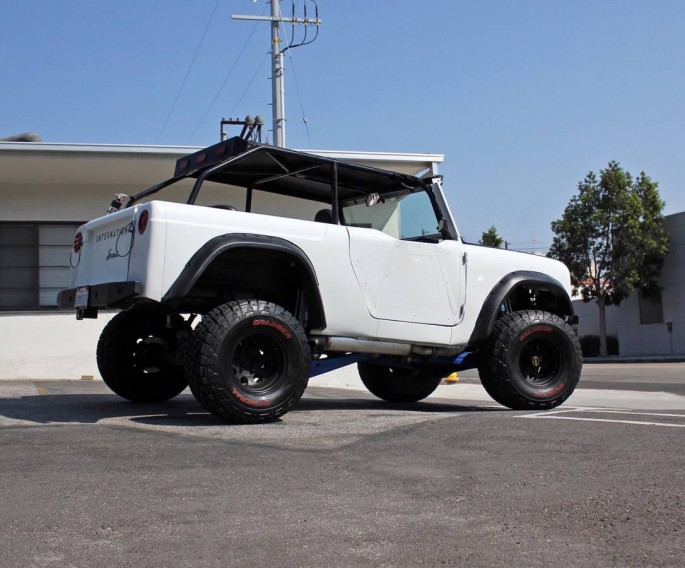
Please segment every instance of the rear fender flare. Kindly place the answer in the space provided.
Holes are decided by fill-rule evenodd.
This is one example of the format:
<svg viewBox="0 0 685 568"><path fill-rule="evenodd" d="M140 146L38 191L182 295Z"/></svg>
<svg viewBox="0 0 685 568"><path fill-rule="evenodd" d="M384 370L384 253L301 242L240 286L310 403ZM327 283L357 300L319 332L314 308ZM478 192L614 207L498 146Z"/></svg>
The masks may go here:
<svg viewBox="0 0 685 568"><path fill-rule="evenodd" d="M299 272L306 302L308 307L310 327L315 328L322 328L326 326L323 304L320 294L317 276L313 265L308 257L301 248L289 241L277 237L254 234L225 234L213 238L203 245L190 259L179 276L162 298L162 302L172 302L188 295L198 280L217 257L228 251L238 249L256 249L276 251L290 257L293 261Z"/></svg>

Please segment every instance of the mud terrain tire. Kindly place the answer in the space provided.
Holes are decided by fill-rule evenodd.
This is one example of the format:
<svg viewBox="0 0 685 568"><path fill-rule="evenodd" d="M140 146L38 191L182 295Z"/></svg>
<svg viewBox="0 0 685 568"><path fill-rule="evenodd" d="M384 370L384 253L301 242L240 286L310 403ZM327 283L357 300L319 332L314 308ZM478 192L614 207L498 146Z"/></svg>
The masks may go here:
<svg viewBox="0 0 685 568"><path fill-rule="evenodd" d="M490 338L480 355L479 373L482 384L490 396L500 404L516 410L540 410L553 408L563 403L573 392L579 380L582 366L582 358L578 339L569 325L556 315L544 311L529 310L505 314L496 321Z"/></svg>
<svg viewBox="0 0 685 568"><path fill-rule="evenodd" d="M97 349L97 362L100 373L107 386L118 395L131 401L149 403L166 401L176 396L187 387L182 357L180 352L177 330L186 325L181 316L174 316L172 320L174 324L173 329L167 328L167 315L161 312L133 309L116 314L105 327L99 339Z"/></svg>
<svg viewBox="0 0 685 568"><path fill-rule="evenodd" d="M444 375L433 369L395 367L370 363L358 362L358 371L362 382L371 393L380 398L389 402L402 403L409 403L416 402L425 398L432 394L439 385Z"/></svg>
<svg viewBox="0 0 685 568"><path fill-rule="evenodd" d="M289 312L274 303L258 300L230 302L216 307L205 315L190 337L186 362L186 370L191 390L197 400L207 411L229 422L242 423L272 422L286 413L298 402L307 386L311 365L311 356L304 328Z"/></svg>

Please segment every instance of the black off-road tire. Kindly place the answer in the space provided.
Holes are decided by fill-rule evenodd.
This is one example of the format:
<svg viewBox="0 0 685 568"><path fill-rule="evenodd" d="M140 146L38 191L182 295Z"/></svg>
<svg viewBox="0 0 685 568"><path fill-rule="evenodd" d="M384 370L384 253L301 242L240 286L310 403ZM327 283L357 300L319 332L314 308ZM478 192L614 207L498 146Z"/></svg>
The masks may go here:
<svg viewBox="0 0 685 568"><path fill-rule="evenodd" d="M141 309L132 309L117 314L105 327L99 339L97 349L97 362L100 373L107 386L118 395L131 401L149 403L166 401L180 394L187 386L178 336L178 330L187 325L180 316L173 316L171 330L167 325L167 315L160 312Z"/></svg>
<svg viewBox="0 0 685 568"><path fill-rule="evenodd" d="M287 311L274 303L258 300L228 302L217 307L204 316L189 338L186 370L191 390L197 400L207 411L227 421L237 423L252 423L273 421L286 413L298 402L307 386L311 368L311 355L305 332L298 320Z"/></svg>
<svg viewBox="0 0 685 568"><path fill-rule="evenodd" d="M400 403L409 403L416 402L425 398L432 394L439 385L446 373L441 374L439 370L427 368L413 368L397 366L397 367L364 362L358 362L358 371L361 379L366 388L377 397L389 402Z"/></svg>
<svg viewBox="0 0 685 568"><path fill-rule="evenodd" d="M553 408L561 404L572 394L578 383L582 367L582 357L578 339L570 326L558 316L544 311L527 310L505 314L496 321L490 339L480 355L479 373L482 384L490 396L500 404L516 410L541 410Z"/></svg>

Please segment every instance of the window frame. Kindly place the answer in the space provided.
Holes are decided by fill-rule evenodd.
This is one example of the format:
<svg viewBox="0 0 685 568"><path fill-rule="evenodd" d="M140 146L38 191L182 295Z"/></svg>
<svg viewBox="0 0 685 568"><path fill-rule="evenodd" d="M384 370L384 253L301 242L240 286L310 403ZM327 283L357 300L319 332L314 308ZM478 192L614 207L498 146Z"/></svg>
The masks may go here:
<svg viewBox="0 0 685 568"><path fill-rule="evenodd" d="M32 278L31 287L20 287L16 288L0 287L1 290L32 290L32 303L19 306L0 306L0 316L5 315L23 313L51 313L60 311L58 305L41 305L41 268L54 268L54 266L42 266L40 255L41 246L40 237L40 230L44 227L71 227L75 236L79 227L83 225L86 221L47 221L25 220L0 220L0 228L7 227L29 227L33 232L34 238L31 244L35 258L34 264L27 268L32 271ZM63 265L56 266L60 268L71 268L69 257L66 257ZM26 246L24 245L0 244L2 248L14 246ZM53 245L57 246L68 246L66 245Z"/></svg>
<svg viewBox="0 0 685 568"><path fill-rule="evenodd" d="M655 294L644 297L641 291L638 291L638 309L640 326L659 325L663 325L665 321L663 305L663 297L661 291L655 293ZM653 319L647 316L653 316L658 309L658 318L655 318L655 321L644 321Z"/></svg>

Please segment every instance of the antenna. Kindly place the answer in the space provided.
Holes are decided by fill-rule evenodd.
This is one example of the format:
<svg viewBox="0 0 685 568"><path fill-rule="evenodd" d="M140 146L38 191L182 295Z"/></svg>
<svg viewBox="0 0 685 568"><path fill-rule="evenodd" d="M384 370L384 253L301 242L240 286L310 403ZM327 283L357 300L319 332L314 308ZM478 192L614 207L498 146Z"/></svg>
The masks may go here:
<svg viewBox="0 0 685 568"><path fill-rule="evenodd" d="M304 0L304 9L303 18L295 17L295 4L292 2L292 12L290 17L281 17L280 0L270 0L271 16L233 15L231 19L266 21L271 22L272 90L273 141L275 146L285 147L285 116L284 93L285 89L284 76L283 53L288 50L312 43L318 36L318 28L321 22L318 16L318 6L314 0ZM289 45L281 50L280 23L290 23L293 31ZM296 23L304 26L304 37L299 43L295 43L294 36ZM315 18L307 18L307 2L315 6ZM307 40L308 28L309 24L316 26L316 33L312 39Z"/></svg>

